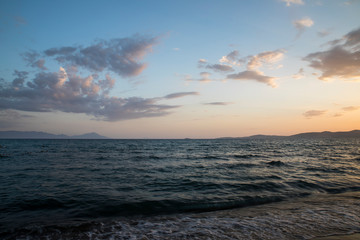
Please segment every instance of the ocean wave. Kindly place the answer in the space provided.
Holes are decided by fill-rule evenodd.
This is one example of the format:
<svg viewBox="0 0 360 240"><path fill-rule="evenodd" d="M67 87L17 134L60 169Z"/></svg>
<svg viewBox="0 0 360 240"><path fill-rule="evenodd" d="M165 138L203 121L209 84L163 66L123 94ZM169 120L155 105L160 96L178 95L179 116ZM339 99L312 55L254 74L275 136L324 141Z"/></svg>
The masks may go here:
<svg viewBox="0 0 360 240"><path fill-rule="evenodd" d="M91 221L71 221L55 224L35 225L24 228L19 228L0 233L2 239L88 239L198 239L247 239L251 240L260 239L268 240L275 239L283 240L294 239L311 239L315 237L360 232L359 221L360 223L360 204L354 205L354 198L360 199L359 193L328 196L324 195L310 196L305 198L262 205L235 210L224 210L202 213L194 213L152 216L141 216L111 219L98 219Z"/></svg>
<svg viewBox="0 0 360 240"><path fill-rule="evenodd" d="M275 160L265 163L270 166L274 166L278 167L286 165L284 162L278 160Z"/></svg>
<svg viewBox="0 0 360 240"><path fill-rule="evenodd" d="M46 140L30 141L10 141L0 141L2 153L11 157L1 158L2 166L0 170L0 199L1 205L0 228L5 230L21 222L26 226L32 223L79 220L89 221L98 219L131 218L141 216L151 217L155 216L199 213L204 214L226 209L236 211L253 206L271 205L278 201L284 202L296 198L321 193L331 196L338 193L358 191L360 184L360 169L358 157L358 143L351 140L327 143L328 140L289 141L285 140L252 141L240 140L223 141L213 140L118 140L104 141L100 140L88 141L50 141Z"/></svg>

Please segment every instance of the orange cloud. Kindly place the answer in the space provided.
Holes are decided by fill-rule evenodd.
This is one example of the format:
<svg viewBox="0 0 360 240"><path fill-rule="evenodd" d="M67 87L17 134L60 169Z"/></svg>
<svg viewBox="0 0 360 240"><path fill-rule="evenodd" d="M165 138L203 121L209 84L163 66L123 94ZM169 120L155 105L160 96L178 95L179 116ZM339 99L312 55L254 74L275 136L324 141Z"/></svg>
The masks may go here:
<svg viewBox="0 0 360 240"><path fill-rule="evenodd" d="M307 111L304 113L303 114L305 117L309 119L313 117L316 117L324 115L327 111L328 110L310 110L308 111Z"/></svg>
<svg viewBox="0 0 360 240"><path fill-rule="evenodd" d="M346 107L343 107L342 110L350 112L348 111L355 111L359 109L360 109L360 106L350 106Z"/></svg>

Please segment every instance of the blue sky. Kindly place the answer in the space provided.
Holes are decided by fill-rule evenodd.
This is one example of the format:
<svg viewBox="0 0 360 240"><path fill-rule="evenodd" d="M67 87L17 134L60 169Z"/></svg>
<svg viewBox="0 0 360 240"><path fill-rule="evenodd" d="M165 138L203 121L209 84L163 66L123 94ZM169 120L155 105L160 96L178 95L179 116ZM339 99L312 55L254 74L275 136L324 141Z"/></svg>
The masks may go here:
<svg viewBox="0 0 360 240"><path fill-rule="evenodd" d="M360 40L360 1L316 1L294 0L240 1L35 1L9 1L1 0L0 5L0 130L24 130L45 131L53 133L78 134L94 131L115 138L181 138L186 137L203 138L225 136L243 136L260 133L285 135L304 131L343 130L359 129L360 111L359 83L360 77L360 64L358 59Z"/></svg>

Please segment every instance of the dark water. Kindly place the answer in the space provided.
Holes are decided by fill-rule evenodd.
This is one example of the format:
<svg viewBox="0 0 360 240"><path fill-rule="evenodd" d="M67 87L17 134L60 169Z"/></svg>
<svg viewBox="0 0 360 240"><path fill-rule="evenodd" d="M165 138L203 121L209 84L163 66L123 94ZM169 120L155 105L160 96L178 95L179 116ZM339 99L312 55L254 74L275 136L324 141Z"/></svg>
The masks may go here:
<svg viewBox="0 0 360 240"><path fill-rule="evenodd" d="M316 236L345 233L360 232L360 139L226 140L0 140L0 238L5 239L193 239L309 239Z"/></svg>

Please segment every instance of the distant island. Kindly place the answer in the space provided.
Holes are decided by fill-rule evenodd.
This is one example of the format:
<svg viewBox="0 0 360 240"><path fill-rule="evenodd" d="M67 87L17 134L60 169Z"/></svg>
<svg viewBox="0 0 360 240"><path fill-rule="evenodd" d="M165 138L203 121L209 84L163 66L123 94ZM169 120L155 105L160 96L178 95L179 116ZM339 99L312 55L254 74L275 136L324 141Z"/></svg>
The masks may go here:
<svg viewBox="0 0 360 240"><path fill-rule="evenodd" d="M352 130L352 131L332 132L328 131L318 132L313 132L301 133L293 135L288 136L270 135L254 135L246 137L226 137L216 138L219 139L264 139L285 138L294 138L292 139L299 138L355 138L360 137L360 130Z"/></svg>
<svg viewBox="0 0 360 240"><path fill-rule="evenodd" d="M58 134L52 134L44 132L28 131L0 131L0 139L109 139L109 138L98 134L94 132L85 134L79 135L70 136L62 134L56 135Z"/></svg>

